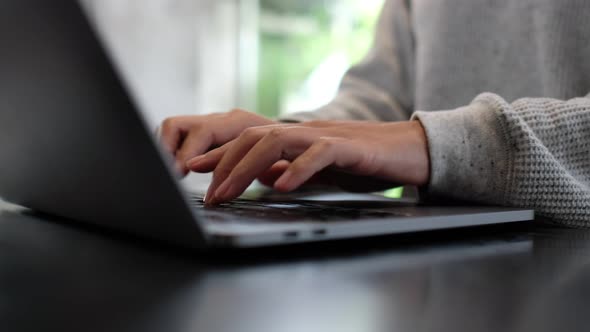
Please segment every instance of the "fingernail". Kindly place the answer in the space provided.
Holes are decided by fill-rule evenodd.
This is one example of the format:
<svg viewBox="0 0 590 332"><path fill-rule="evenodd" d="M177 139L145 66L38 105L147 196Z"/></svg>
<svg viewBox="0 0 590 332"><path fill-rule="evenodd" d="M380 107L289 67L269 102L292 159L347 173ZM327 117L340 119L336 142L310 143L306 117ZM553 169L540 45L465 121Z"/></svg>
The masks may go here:
<svg viewBox="0 0 590 332"><path fill-rule="evenodd" d="M208 189L206 195L205 193L204 201L205 205L209 206L213 197L213 193L211 185Z"/></svg>
<svg viewBox="0 0 590 332"><path fill-rule="evenodd" d="M224 199L231 186L231 182L229 178L222 183L222 185L215 191L214 196L214 197L216 201L222 199Z"/></svg>

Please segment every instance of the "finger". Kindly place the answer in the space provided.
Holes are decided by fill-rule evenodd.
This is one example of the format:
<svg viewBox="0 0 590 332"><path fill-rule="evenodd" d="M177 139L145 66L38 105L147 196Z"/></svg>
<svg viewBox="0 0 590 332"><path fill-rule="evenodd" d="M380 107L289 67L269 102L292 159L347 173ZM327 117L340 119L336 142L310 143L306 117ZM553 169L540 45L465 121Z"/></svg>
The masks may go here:
<svg viewBox="0 0 590 332"><path fill-rule="evenodd" d="M276 181L286 170L290 166L290 161L282 160L276 163L263 173L257 177L258 181L264 185L269 187L273 187Z"/></svg>
<svg viewBox="0 0 590 332"><path fill-rule="evenodd" d="M366 154L365 150L358 147L352 141L342 138L323 137L312 145L308 150L295 160L291 164L285 172L275 183L275 190L286 192L294 190L306 182L318 177L319 174L329 166L333 166L339 169L343 169L357 171L366 159Z"/></svg>
<svg viewBox="0 0 590 332"><path fill-rule="evenodd" d="M176 166L179 171L183 174L187 174L189 170L187 166L187 161L192 158L196 156L201 155L209 149L213 143L213 136L210 132L206 132L202 130L192 130L183 141L182 145L181 145L176 154Z"/></svg>
<svg viewBox="0 0 590 332"><path fill-rule="evenodd" d="M189 168L195 172L206 173L213 172L231 145L231 142L219 148L212 151L202 156L194 158L189 161L190 165ZM214 185L220 180L216 180L215 176L214 176L205 196L204 201L206 205L209 205L214 193Z"/></svg>
<svg viewBox="0 0 590 332"><path fill-rule="evenodd" d="M225 145L216 149L210 151L203 155L192 158L187 161L186 166L190 171L201 173L208 173L214 171L219 162L227 151L231 143Z"/></svg>
<svg viewBox="0 0 590 332"><path fill-rule="evenodd" d="M205 204L210 205L214 204L215 193L220 185L224 182L235 166L262 137L264 137L265 131L262 129L253 127L245 130L238 138L231 142L231 144L222 157L214 171L212 181L207 192Z"/></svg>
<svg viewBox="0 0 590 332"><path fill-rule="evenodd" d="M290 165L290 162L284 160L278 162L269 169L262 174L258 176L257 180L265 186L273 188L276 181L280 178ZM321 171L315 174L301 185L333 185L334 181L330 175L331 171L327 170L325 171Z"/></svg>
<svg viewBox="0 0 590 332"><path fill-rule="evenodd" d="M174 155L176 154L176 152L182 141L182 137L184 134L182 129L179 125L179 120L176 118L169 118L162 122L162 124L159 128L159 135L161 143L165 150Z"/></svg>
<svg viewBox="0 0 590 332"><path fill-rule="evenodd" d="M240 151L241 158L237 159L235 155L227 159L233 158L234 166L227 164L223 166L231 170L221 186L215 192L213 197L216 202L228 201L237 197L246 190L249 185L260 175L277 162L284 159L288 160L296 158L300 154L304 152L313 142L312 135L318 131L312 128L296 127L291 127L287 128L274 128L265 130L266 134L248 151ZM230 154L231 148L226 155Z"/></svg>

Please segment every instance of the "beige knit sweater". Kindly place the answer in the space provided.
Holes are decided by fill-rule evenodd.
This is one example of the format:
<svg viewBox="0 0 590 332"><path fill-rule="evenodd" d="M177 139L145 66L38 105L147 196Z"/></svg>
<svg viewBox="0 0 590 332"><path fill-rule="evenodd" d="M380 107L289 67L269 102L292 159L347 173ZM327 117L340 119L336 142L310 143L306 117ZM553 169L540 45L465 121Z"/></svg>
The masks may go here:
<svg viewBox="0 0 590 332"><path fill-rule="evenodd" d="M378 26L375 46L362 63L350 69L343 81L338 96L329 104L318 110L290 116L287 120L303 121L314 119L349 119L390 121L407 120L412 116L421 121L427 133L431 163L431 178L428 188L429 194L487 203L536 209L538 215L570 226L590 226L590 90L590 0L390 0L386 4Z"/></svg>

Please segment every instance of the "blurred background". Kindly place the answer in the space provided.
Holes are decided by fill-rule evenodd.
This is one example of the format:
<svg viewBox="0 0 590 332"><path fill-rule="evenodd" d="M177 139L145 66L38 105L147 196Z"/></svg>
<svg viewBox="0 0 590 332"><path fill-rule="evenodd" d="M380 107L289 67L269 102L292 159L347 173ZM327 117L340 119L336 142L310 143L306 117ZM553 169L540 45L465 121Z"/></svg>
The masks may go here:
<svg viewBox="0 0 590 332"><path fill-rule="evenodd" d="M384 0L80 0L110 52L129 89L153 128L167 117L183 114L201 114L227 111L238 106L273 118L291 112L313 110L322 106L332 99L346 70L363 57L372 44L374 27ZM189 190L205 191L210 181L210 175L191 174L183 183Z"/></svg>
<svg viewBox="0 0 590 332"><path fill-rule="evenodd" d="M135 97L154 126L166 117L181 114L197 114L226 111L237 106L273 117L290 112L316 109L330 101L336 92L340 79L349 66L362 58L372 43L373 29L384 0L81 0L99 30Z"/></svg>

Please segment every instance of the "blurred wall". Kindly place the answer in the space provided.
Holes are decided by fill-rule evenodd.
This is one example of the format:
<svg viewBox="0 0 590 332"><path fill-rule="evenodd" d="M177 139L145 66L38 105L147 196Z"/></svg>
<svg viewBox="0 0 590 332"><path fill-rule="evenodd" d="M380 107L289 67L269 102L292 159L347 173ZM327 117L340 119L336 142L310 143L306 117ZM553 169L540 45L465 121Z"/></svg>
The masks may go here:
<svg viewBox="0 0 590 332"><path fill-rule="evenodd" d="M148 119L154 126L166 117L181 114L191 114L224 111L237 106L251 107L256 103L248 99L247 82L255 80L256 70L249 65L256 64L257 23L256 18L257 0L81 0L99 30L132 92Z"/></svg>

